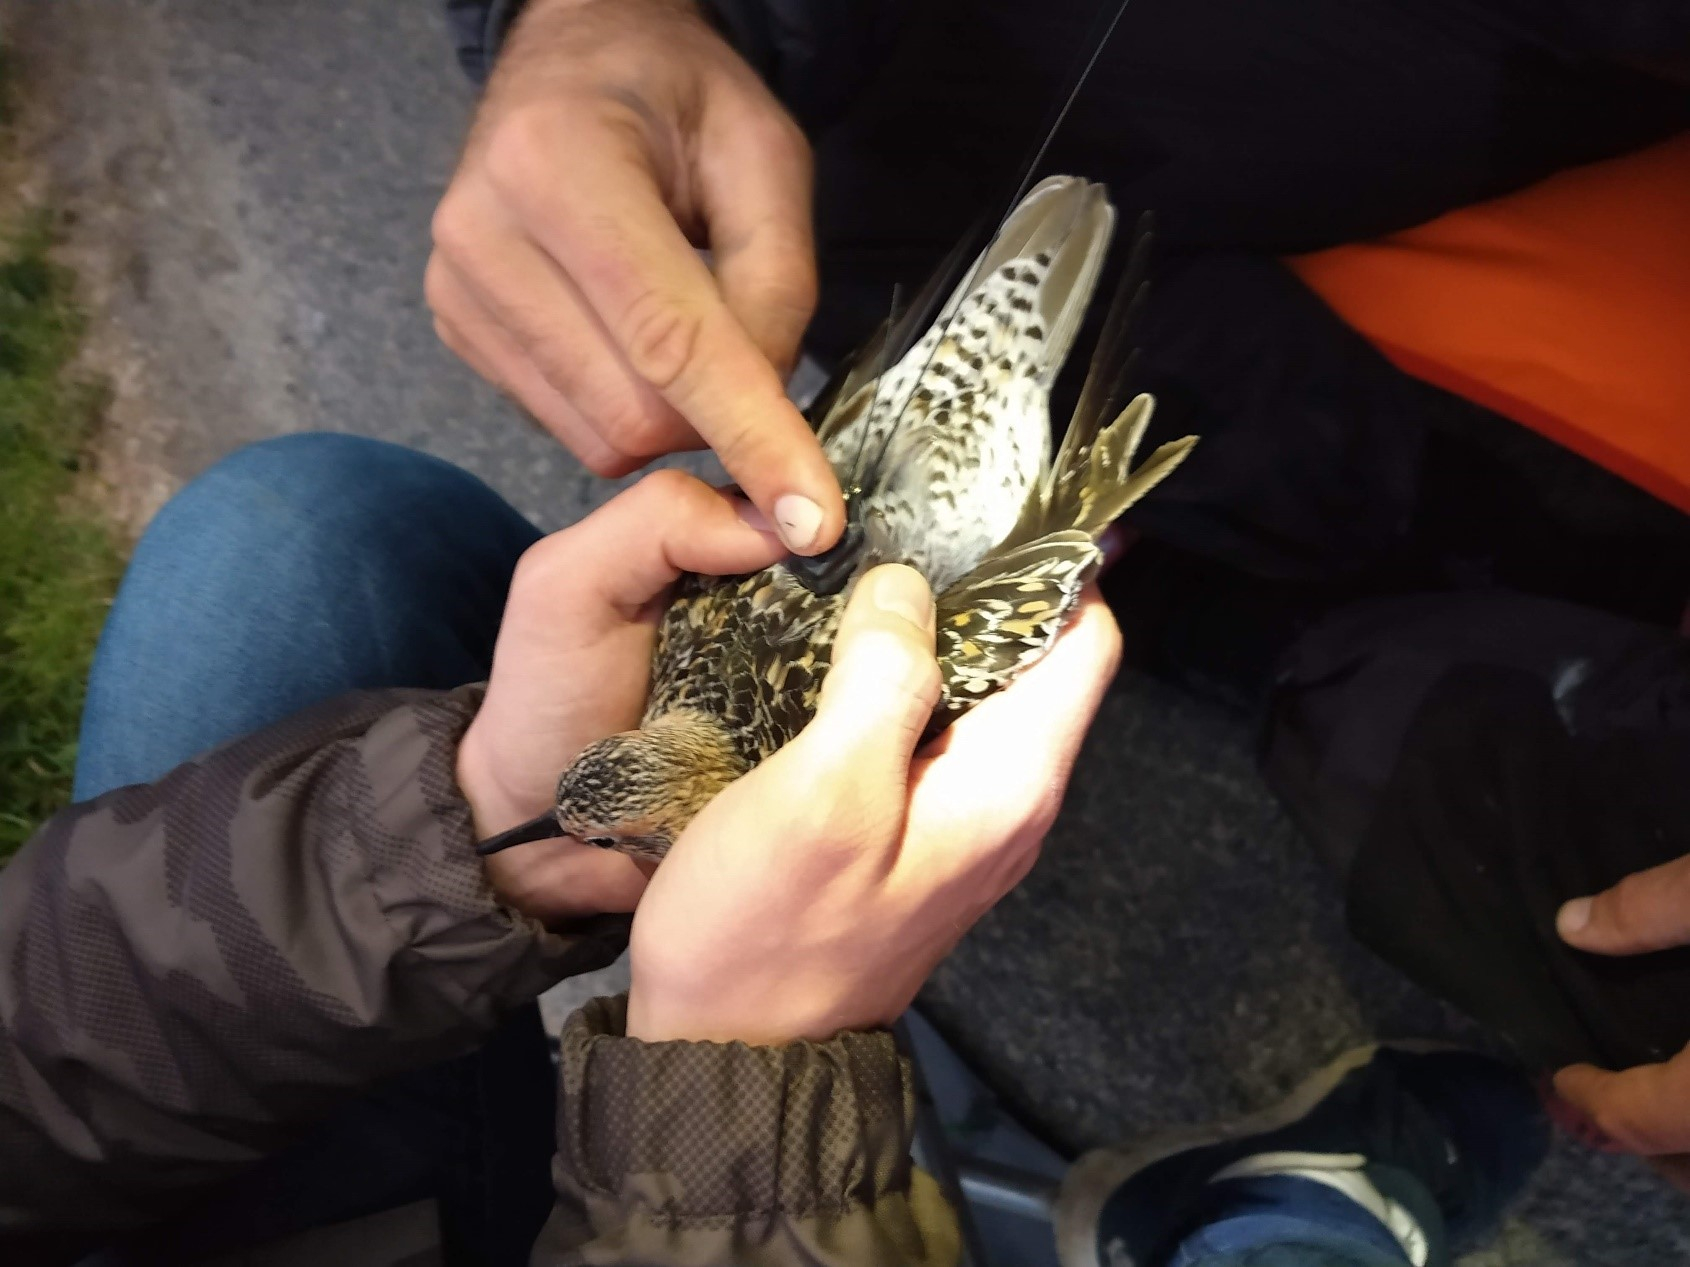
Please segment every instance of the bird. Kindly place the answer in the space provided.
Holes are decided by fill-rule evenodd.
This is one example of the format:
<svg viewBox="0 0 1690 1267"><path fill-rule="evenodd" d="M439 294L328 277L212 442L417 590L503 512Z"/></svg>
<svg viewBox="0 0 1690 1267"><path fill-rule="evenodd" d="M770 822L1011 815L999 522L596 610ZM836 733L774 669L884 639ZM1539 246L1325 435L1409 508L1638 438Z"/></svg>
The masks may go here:
<svg viewBox="0 0 1690 1267"><path fill-rule="evenodd" d="M1115 519L1174 471L1197 443L1192 435L1161 445L1136 469L1131 462L1153 414L1153 398L1140 393L1121 409L1132 312L1143 300L1144 225L1061 443L1052 453L1050 393L1091 305L1117 215L1101 184L1059 175L1031 187L951 289L928 326L900 355L897 313L839 372L810 409L810 420L847 496L846 538L821 561L791 558L746 576L683 576L660 622L653 653L651 692L640 726L588 745L561 775L551 814L480 846L484 853L545 835L563 836L659 862L691 820L716 794L790 741L813 716L842 611L858 578L880 563L903 562L922 573L936 598L936 649L943 687L927 733L934 736L1045 653L1102 562L1099 538ZM930 283L929 294L942 295L955 265Z"/></svg>

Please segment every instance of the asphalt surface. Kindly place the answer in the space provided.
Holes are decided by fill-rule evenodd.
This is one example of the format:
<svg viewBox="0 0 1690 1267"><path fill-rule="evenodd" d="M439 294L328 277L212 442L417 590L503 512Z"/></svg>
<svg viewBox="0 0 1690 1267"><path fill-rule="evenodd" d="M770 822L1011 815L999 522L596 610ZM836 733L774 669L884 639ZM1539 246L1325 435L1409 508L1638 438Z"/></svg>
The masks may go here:
<svg viewBox="0 0 1690 1267"><path fill-rule="evenodd" d="M0 0L29 92L32 135L59 204L73 212L72 253L85 271L96 311L95 361L117 381L119 430L108 464L137 520L169 489L238 444L313 427L358 432L420 447L470 468L546 527L576 519L617 487L591 478L437 346L419 293L430 212L452 166L473 98L452 62L442 20L431 0L172 0ZM1344 1047L1375 1037L1463 1035L1462 1023L1346 939L1336 890L1256 778L1243 723L1130 675L1113 691L1082 763L1065 813L1035 874L967 939L929 987L926 1007L980 1071L1053 1141L1072 1149L1263 1106ZM1688 1208L1633 1162L1560 1144L1498 1249L1471 1261L1538 1267L1656 1267L1690 1260Z"/></svg>

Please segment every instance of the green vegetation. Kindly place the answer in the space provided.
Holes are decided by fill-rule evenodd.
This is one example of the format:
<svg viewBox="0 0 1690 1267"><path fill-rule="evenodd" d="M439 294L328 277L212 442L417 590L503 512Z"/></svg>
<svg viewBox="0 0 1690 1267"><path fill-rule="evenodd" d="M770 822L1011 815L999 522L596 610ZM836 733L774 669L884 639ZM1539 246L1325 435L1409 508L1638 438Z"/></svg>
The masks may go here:
<svg viewBox="0 0 1690 1267"><path fill-rule="evenodd" d="M0 860L7 856L68 797L84 683L90 657L119 574L121 557L116 537L94 507L77 497L76 472L102 408L102 392L69 368L82 330L69 276L49 259L50 227L46 216L36 214L0 238Z"/></svg>

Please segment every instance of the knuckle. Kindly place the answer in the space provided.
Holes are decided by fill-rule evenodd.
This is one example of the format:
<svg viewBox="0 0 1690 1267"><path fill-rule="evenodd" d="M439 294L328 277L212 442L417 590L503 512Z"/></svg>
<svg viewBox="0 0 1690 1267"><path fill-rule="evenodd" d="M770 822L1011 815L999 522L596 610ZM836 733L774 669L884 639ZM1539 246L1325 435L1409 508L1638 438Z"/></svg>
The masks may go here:
<svg viewBox="0 0 1690 1267"><path fill-rule="evenodd" d="M1639 1130L1638 1126L1625 1114L1606 1104L1597 1104L1590 1112L1590 1118L1600 1133L1615 1144L1633 1153L1648 1153L1654 1151L1648 1138L1648 1132Z"/></svg>
<svg viewBox="0 0 1690 1267"><path fill-rule="evenodd" d="M932 649L917 641L907 649L911 659L909 685L912 698L924 712L921 723L925 727L926 715L937 705L942 689L942 673Z"/></svg>
<svg viewBox="0 0 1690 1267"><path fill-rule="evenodd" d="M630 457L607 446L594 446L590 448L584 446L576 451L577 459L593 474L601 478L618 478L629 473L635 466Z"/></svg>
<svg viewBox="0 0 1690 1267"><path fill-rule="evenodd" d="M544 537L530 546L521 554L513 571L510 592L513 598L533 592L547 592L572 553L571 544L575 528L570 528Z"/></svg>
<svg viewBox="0 0 1690 1267"><path fill-rule="evenodd" d="M736 415L724 424L719 422L707 438L711 448L730 471L739 470L748 474L762 471L766 462L777 460L759 426L744 415Z"/></svg>
<svg viewBox="0 0 1690 1267"><path fill-rule="evenodd" d="M423 283L425 304L437 316L437 329L440 317L448 313L452 306L452 289L446 266L438 254L430 257L425 269Z"/></svg>
<svg viewBox="0 0 1690 1267"><path fill-rule="evenodd" d="M439 342L449 351L462 360L468 360L468 347L455 327L439 317L434 318L433 327Z"/></svg>
<svg viewBox="0 0 1690 1267"><path fill-rule="evenodd" d="M514 107L500 118L487 140L483 160L485 173L494 188L502 195L517 194L529 187L552 165L561 149L557 143L558 123L556 110L547 105L529 104Z"/></svg>
<svg viewBox="0 0 1690 1267"><path fill-rule="evenodd" d="M670 450L674 437L661 414L638 400L623 396L591 412L597 417L608 441L630 457L652 458Z"/></svg>
<svg viewBox="0 0 1690 1267"><path fill-rule="evenodd" d="M472 249L479 227L476 218L469 212L455 185L447 191L436 207L430 222L431 239L437 251L449 258L462 257Z"/></svg>
<svg viewBox="0 0 1690 1267"><path fill-rule="evenodd" d="M902 683L899 692L890 702L897 709L892 719L901 740L917 743L930 720L941 690L940 673L936 661L931 654L900 633L888 634L888 641L897 649L888 653L888 669L897 671L901 676L888 671L883 680L889 683Z"/></svg>
<svg viewBox="0 0 1690 1267"><path fill-rule="evenodd" d="M642 477L629 492L643 504L648 502L653 509L676 508L683 510L690 508L699 491L705 488L702 483L684 472L671 468L651 472Z"/></svg>
<svg viewBox="0 0 1690 1267"><path fill-rule="evenodd" d="M761 113L750 127L754 129L753 138L755 143L771 162L790 168L807 181L813 168L813 151L807 136L792 117L783 110L778 109Z"/></svg>
<svg viewBox="0 0 1690 1267"><path fill-rule="evenodd" d="M629 363L638 375L664 393L673 388L691 372L697 354L702 328L701 316L658 290L645 290L628 308L622 322L622 343Z"/></svg>
<svg viewBox="0 0 1690 1267"><path fill-rule="evenodd" d="M1644 875L1671 910L1684 911L1690 908L1690 854L1673 862L1665 864ZM1640 883L1644 881L1644 877L1640 877Z"/></svg>
<svg viewBox="0 0 1690 1267"><path fill-rule="evenodd" d="M1001 821L1009 825L1011 837L1034 842L1042 841L1053 829L1061 812L1064 796L1064 784L1059 778L1045 777L1034 782L1023 780L1017 786L1014 780L1008 781L998 803L1002 808L998 816Z"/></svg>
<svg viewBox="0 0 1690 1267"><path fill-rule="evenodd" d="M781 318L792 325L807 322L815 307L819 296L818 285L814 271L801 261L807 260L809 254L795 238L779 243L772 257L779 261L779 267L768 270L749 290L748 300L757 308Z"/></svg>
<svg viewBox="0 0 1690 1267"><path fill-rule="evenodd" d="M524 349L545 383L560 395L577 403L584 387L585 367L575 349L566 341L544 332L545 317L541 314L526 312L512 312L518 331L529 332L524 342Z"/></svg>
<svg viewBox="0 0 1690 1267"><path fill-rule="evenodd" d="M1656 891L1652 882L1656 878L1647 874L1628 876L1608 894L1599 895L1593 904L1593 924L1608 936L1651 948L1664 949L1672 944L1673 939L1662 925L1661 913L1665 907L1662 894Z"/></svg>

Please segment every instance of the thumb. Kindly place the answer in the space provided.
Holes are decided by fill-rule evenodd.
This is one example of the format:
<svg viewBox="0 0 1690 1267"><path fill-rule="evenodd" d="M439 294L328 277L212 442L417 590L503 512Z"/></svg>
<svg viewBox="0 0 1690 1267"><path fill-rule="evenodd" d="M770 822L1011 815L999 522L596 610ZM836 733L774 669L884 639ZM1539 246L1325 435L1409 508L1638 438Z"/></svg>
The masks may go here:
<svg viewBox="0 0 1690 1267"><path fill-rule="evenodd" d="M1562 939L1573 947L1599 954L1624 955L1647 953L1690 943L1690 855L1629 876L1611 888L1592 897L1577 898L1564 904L1558 913L1557 926Z"/></svg>
<svg viewBox="0 0 1690 1267"><path fill-rule="evenodd" d="M934 609L930 589L920 573L905 565L885 565L871 570L858 583L841 621L815 717L800 737L800 744L810 755L837 769L846 756L853 774L878 783L891 777L901 789L907 776L909 763L939 697L940 677L934 649Z"/></svg>

